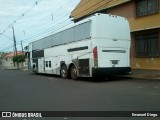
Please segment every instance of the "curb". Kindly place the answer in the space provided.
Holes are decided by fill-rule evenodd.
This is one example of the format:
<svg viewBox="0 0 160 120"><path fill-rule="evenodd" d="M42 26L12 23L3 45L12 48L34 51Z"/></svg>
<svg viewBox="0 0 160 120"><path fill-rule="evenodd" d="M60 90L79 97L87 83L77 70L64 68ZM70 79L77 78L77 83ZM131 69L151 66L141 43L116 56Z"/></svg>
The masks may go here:
<svg viewBox="0 0 160 120"><path fill-rule="evenodd" d="M154 75L156 76L152 76L148 77L148 75L143 75L145 76L130 76L130 78L138 80L160 80L160 75L158 76Z"/></svg>
<svg viewBox="0 0 160 120"><path fill-rule="evenodd" d="M2 69L13 70L19 70L16 68L0 68Z"/></svg>
<svg viewBox="0 0 160 120"><path fill-rule="evenodd" d="M5 67L1 67L0 69L4 69L11 70L18 70L27 71L29 69L23 68L24 69L16 68L11 68Z"/></svg>
<svg viewBox="0 0 160 120"><path fill-rule="evenodd" d="M28 69L19 69L23 71L28 71Z"/></svg>

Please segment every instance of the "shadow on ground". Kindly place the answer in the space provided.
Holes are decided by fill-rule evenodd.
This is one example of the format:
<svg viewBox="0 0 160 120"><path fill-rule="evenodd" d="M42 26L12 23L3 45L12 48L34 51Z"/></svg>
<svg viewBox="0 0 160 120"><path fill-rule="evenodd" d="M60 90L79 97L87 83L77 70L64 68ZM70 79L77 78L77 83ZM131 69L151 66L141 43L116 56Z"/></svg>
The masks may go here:
<svg viewBox="0 0 160 120"><path fill-rule="evenodd" d="M76 80L72 80L71 78L66 79L62 79L61 76L57 75L45 74L41 74L37 73L39 74L31 73L30 74L30 75L34 75L46 77L52 77L57 79L66 80L78 81L91 82L109 82L118 81L131 80L132 78L128 76L114 76L104 77L106 78L102 77L95 77L97 78L90 77L80 77Z"/></svg>

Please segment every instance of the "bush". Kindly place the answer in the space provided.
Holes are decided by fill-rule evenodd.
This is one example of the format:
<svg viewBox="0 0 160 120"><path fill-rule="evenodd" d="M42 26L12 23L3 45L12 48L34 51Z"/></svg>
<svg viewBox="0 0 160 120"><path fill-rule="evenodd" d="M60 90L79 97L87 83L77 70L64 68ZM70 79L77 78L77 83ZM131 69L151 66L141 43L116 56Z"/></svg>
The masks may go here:
<svg viewBox="0 0 160 120"><path fill-rule="evenodd" d="M14 62L18 63L22 63L25 62L25 55L18 55L13 57L13 62L16 63Z"/></svg>

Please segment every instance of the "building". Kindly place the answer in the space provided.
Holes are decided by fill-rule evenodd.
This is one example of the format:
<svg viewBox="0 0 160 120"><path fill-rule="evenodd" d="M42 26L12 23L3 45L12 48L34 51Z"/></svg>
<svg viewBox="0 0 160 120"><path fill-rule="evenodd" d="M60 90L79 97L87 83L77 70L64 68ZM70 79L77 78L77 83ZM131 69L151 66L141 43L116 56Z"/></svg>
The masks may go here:
<svg viewBox="0 0 160 120"><path fill-rule="evenodd" d="M81 1L77 6L72 12L70 17L72 17L75 22L80 20L90 15L98 12L100 13L104 13L116 15L126 17L128 20L130 25L131 35L131 65L133 69L145 69L160 70L160 0L81 0Z"/></svg>
<svg viewBox="0 0 160 120"><path fill-rule="evenodd" d="M3 59L2 60L2 66L6 68L18 67L17 66L17 64L13 63L13 57L15 56L15 52L11 52L9 53L4 55ZM25 61L23 64L19 64L19 68L26 67L27 65L27 64ZM25 52L17 51L17 55L25 55Z"/></svg>
<svg viewBox="0 0 160 120"><path fill-rule="evenodd" d="M0 67L1 67L4 60L4 56L9 53L1 52L0 53Z"/></svg>

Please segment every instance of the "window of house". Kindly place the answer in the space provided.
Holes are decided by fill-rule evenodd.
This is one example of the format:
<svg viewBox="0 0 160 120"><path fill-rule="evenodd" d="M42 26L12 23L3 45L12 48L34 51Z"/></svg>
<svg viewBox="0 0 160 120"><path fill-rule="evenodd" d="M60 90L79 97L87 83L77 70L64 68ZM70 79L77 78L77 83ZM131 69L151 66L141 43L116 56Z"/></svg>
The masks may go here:
<svg viewBox="0 0 160 120"><path fill-rule="evenodd" d="M46 67L48 67L48 61L46 61Z"/></svg>
<svg viewBox="0 0 160 120"><path fill-rule="evenodd" d="M159 12L159 5L158 0L137 0L136 4L137 8L137 16L142 16L155 13Z"/></svg>
<svg viewBox="0 0 160 120"><path fill-rule="evenodd" d="M149 34L143 34L135 36L136 44L136 56L139 57L156 57L160 56L159 47L159 34L157 33L151 33Z"/></svg>
<svg viewBox="0 0 160 120"><path fill-rule="evenodd" d="M51 61L49 61L49 67L51 67Z"/></svg>

